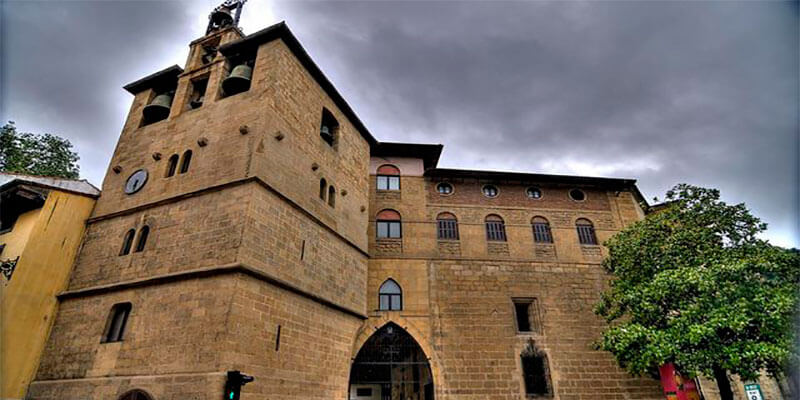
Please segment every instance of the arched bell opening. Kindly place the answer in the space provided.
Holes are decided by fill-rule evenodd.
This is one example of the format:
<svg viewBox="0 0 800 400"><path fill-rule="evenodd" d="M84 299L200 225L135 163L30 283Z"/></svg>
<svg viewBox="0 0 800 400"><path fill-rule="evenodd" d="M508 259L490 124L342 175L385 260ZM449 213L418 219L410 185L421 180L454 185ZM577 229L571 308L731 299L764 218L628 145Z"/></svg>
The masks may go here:
<svg viewBox="0 0 800 400"><path fill-rule="evenodd" d="M349 400L392 400L397 399L434 400L434 384L429 361L421 347L409 333L398 325L390 322L375 332L362 346L352 364L349 385Z"/></svg>

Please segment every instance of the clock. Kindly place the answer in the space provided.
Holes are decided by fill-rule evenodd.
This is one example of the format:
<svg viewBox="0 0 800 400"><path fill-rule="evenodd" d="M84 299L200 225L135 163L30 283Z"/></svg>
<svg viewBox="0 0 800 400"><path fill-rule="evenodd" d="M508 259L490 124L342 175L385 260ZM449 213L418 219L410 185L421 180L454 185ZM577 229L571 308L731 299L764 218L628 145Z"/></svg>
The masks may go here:
<svg viewBox="0 0 800 400"><path fill-rule="evenodd" d="M126 194L132 194L137 192L146 184L148 177L148 171L144 169L140 169L131 174L127 180L124 189Z"/></svg>

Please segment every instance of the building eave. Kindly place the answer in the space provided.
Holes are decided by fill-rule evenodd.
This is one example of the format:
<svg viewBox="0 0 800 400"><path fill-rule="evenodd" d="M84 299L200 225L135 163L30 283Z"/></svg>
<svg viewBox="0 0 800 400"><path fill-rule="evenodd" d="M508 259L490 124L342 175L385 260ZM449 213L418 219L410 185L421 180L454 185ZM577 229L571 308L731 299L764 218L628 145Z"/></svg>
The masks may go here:
<svg viewBox="0 0 800 400"><path fill-rule="evenodd" d="M162 70L123 86L125 90L134 95L144 90L168 84L177 81L178 76L183 72L183 69L177 65L173 65Z"/></svg>
<svg viewBox="0 0 800 400"><path fill-rule="evenodd" d="M409 157L422 159L425 170L436 168L443 148L443 144L396 143L398 142L380 142L371 148L371 156L380 157Z"/></svg>

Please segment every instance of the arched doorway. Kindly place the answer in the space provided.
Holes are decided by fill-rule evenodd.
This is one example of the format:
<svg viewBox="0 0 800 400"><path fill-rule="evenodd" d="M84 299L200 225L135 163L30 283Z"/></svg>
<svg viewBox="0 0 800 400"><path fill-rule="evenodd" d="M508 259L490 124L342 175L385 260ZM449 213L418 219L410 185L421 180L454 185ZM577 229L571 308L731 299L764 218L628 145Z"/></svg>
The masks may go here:
<svg viewBox="0 0 800 400"><path fill-rule="evenodd" d="M351 367L349 394L349 399L354 400L434 400L433 380L428 359L419 345L409 333L394 323L388 323L377 331L367 340L359 351Z"/></svg>
<svg viewBox="0 0 800 400"><path fill-rule="evenodd" d="M144 391L138 389L134 389L120 396L119 400L152 400L152 397Z"/></svg>

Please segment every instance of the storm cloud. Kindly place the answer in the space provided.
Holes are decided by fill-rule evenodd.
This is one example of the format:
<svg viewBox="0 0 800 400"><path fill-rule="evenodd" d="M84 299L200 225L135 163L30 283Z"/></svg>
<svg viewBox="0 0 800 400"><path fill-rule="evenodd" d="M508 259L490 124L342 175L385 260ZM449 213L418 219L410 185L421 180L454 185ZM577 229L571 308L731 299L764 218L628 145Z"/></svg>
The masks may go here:
<svg viewBox="0 0 800 400"><path fill-rule="evenodd" d="M284 19L307 50L379 140L439 143L446 145L440 166L636 178L647 197L660 196L674 184L681 182L718 187L728 202L744 202L770 225L767 238L783 246L800 246L798 202L798 3L764 2L330 2L271 2L250 0L245 7L242 26L247 34ZM185 63L189 41L201 35L213 2L69 2L3 2L2 118L14 120L21 130L57 133L72 140L81 154L82 175L100 184L132 97L119 87L168 65Z"/></svg>

